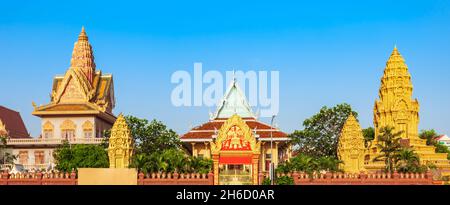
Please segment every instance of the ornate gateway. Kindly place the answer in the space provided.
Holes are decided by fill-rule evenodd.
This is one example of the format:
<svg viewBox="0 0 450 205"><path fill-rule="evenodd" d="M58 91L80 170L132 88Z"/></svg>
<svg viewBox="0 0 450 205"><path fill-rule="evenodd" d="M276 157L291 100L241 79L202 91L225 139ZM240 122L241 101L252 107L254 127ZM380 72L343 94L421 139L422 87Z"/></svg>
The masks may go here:
<svg viewBox="0 0 450 205"><path fill-rule="evenodd" d="M235 114L226 121L222 126L219 131L215 142L211 142L211 152L214 163L214 183L223 185L240 184L258 184L258 162L260 154L261 142L257 142L256 138L247 124L243 121L241 117Z"/></svg>

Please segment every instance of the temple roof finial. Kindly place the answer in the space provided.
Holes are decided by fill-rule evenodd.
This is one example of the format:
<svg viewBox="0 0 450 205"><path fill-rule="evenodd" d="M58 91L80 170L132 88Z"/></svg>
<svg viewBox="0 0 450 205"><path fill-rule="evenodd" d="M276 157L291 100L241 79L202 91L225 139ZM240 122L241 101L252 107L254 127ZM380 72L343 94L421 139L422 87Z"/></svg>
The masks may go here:
<svg viewBox="0 0 450 205"><path fill-rule="evenodd" d="M400 55L400 53L399 52L396 44L394 44L394 48L391 55Z"/></svg>
<svg viewBox="0 0 450 205"><path fill-rule="evenodd" d="M82 28L78 38L78 40L88 40L88 37L86 33L85 28L83 25Z"/></svg>

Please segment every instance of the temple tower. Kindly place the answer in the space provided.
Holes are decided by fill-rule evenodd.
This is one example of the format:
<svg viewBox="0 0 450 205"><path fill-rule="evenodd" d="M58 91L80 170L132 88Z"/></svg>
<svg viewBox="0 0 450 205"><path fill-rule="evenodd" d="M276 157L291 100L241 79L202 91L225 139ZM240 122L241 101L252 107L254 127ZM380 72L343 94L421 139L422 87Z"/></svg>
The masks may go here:
<svg viewBox="0 0 450 205"><path fill-rule="evenodd" d="M109 139L109 145L108 152L110 164L110 168L128 168L130 164L133 151L133 141L130 130L126 121L121 113L118 117L111 130L111 135Z"/></svg>
<svg viewBox="0 0 450 205"><path fill-rule="evenodd" d="M422 144L422 142L418 136L419 110L419 104L418 100L412 98L413 87L410 74L403 58L396 47L395 47L387 62L381 82L381 86L379 92L379 97L380 99L375 102L374 111L374 116L375 136L378 136L380 128L386 126L393 126L398 131L403 131L402 138L405 139L409 139L411 144Z"/></svg>
<svg viewBox="0 0 450 205"><path fill-rule="evenodd" d="M381 82L381 86L379 90L379 100L375 100L374 113L375 138L371 143L371 145L367 151L367 155L365 156L366 164L365 168L369 170L378 170L384 168L384 163L380 162L373 162L373 159L381 153L377 146L380 128L388 126L394 127L395 132L399 131L403 132L401 136L403 142L402 144L406 146L412 147L419 156L422 164L426 164L430 162L440 168L450 169L450 164L446 153L436 153L434 146L427 146L425 140L419 138L418 134L419 112L419 104L418 100L412 98L413 87L410 74L403 58L395 46L387 62Z"/></svg>
<svg viewBox="0 0 450 205"><path fill-rule="evenodd" d="M344 125L339 138L338 145L338 158L344 163L339 166L344 172L349 173L359 173L364 170L364 156L366 149L364 145L364 139L362 131L360 126L358 122L354 116L351 113Z"/></svg>

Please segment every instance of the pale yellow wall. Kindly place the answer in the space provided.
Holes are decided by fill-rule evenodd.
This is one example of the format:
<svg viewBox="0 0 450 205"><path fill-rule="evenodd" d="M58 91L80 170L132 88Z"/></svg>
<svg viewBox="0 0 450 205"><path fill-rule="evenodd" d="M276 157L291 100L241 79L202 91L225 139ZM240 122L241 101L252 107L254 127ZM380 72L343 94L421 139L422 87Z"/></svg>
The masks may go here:
<svg viewBox="0 0 450 205"><path fill-rule="evenodd" d="M48 121L52 123L54 128L53 133L53 138L61 138L61 130L60 128L62 124L65 120L71 120L76 126L75 132L75 136L76 138L80 138L84 137L83 127L82 127L84 123L88 120L96 127L96 122L95 117L43 117L41 121L41 133L43 137L44 135L44 130L42 129L45 123ZM93 131L93 136L95 136L96 132L95 128Z"/></svg>
<svg viewBox="0 0 450 205"><path fill-rule="evenodd" d="M111 129L112 125L111 124L93 116L89 117L43 117L41 120L41 135L44 136L44 130L42 129L45 123L48 121L52 123L54 128L53 134L53 138L61 138L61 130L60 128L62 123L66 120L70 120L75 123L76 126L75 135L76 138L83 138L84 136L83 124L87 121L90 121L93 125L94 128L92 137L96 137L97 135L97 131L99 136L103 136L103 131Z"/></svg>
<svg viewBox="0 0 450 205"><path fill-rule="evenodd" d="M27 165L29 165L31 166L35 164L35 151L43 151L44 153L44 164L47 164L54 163L53 153L54 149L50 148L44 148L46 149L39 148L33 149L35 148L14 148L16 149L11 149L10 153L17 156L17 158L15 161L15 163L20 163L19 158L19 156L18 156L21 151L28 151L28 161Z"/></svg>
<svg viewBox="0 0 450 205"><path fill-rule="evenodd" d="M202 155L206 158L210 158L211 156L210 146L208 142L206 145L202 142L198 143L195 143L192 150L194 150L193 151L192 155L196 157L200 155Z"/></svg>
<svg viewBox="0 0 450 205"><path fill-rule="evenodd" d="M78 185L137 185L137 173L136 169L122 168L79 168L78 171Z"/></svg>

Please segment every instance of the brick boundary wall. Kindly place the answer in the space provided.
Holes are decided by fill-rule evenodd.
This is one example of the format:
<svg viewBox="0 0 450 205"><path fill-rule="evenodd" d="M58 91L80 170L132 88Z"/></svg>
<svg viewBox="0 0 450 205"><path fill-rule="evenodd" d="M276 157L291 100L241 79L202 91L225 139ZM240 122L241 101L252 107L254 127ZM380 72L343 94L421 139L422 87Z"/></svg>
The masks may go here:
<svg viewBox="0 0 450 205"><path fill-rule="evenodd" d="M21 173L15 174L1 173L0 181L0 185L77 185L77 176L75 172L67 173L42 173L38 172L36 173Z"/></svg>
<svg viewBox="0 0 450 205"><path fill-rule="evenodd" d="M293 178L295 185L438 185L445 184L441 181L433 180L431 172L423 173L396 173L392 174L380 173L373 173L369 174L365 173L357 174L332 173L320 174L314 174L310 175L305 173L299 173L295 172L287 174L281 174L277 176L289 176ZM0 185L77 185L77 176L75 172L67 173L41 173L29 173L15 174L1 173L0 178ZM202 174L154 173L150 174L138 173L137 185L214 185L214 173ZM263 173L259 173L259 184L262 184L263 179L268 175Z"/></svg>
<svg viewBox="0 0 450 205"><path fill-rule="evenodd" d="M157 173L145 174L141 172L138 175L138 185L214 185L214 173L202 174L195 173L189 174L167 173Z"/></svg>
<svg viewBox="0 0 450 205"><path fill-rule="evenodd" d="M431 173L429 171L425 173L399 173L395 172L391 175L390 173L365 173L355 174L333 173L329 172L325 174L315 174L297 173L297 172L286 174L278 174L277 177L284 176L288 176L293 178L295 185L438 185L443 184L443 182L434 180ZM262 180L268 175L260 173L260 184L262 184Z"/></svg>

